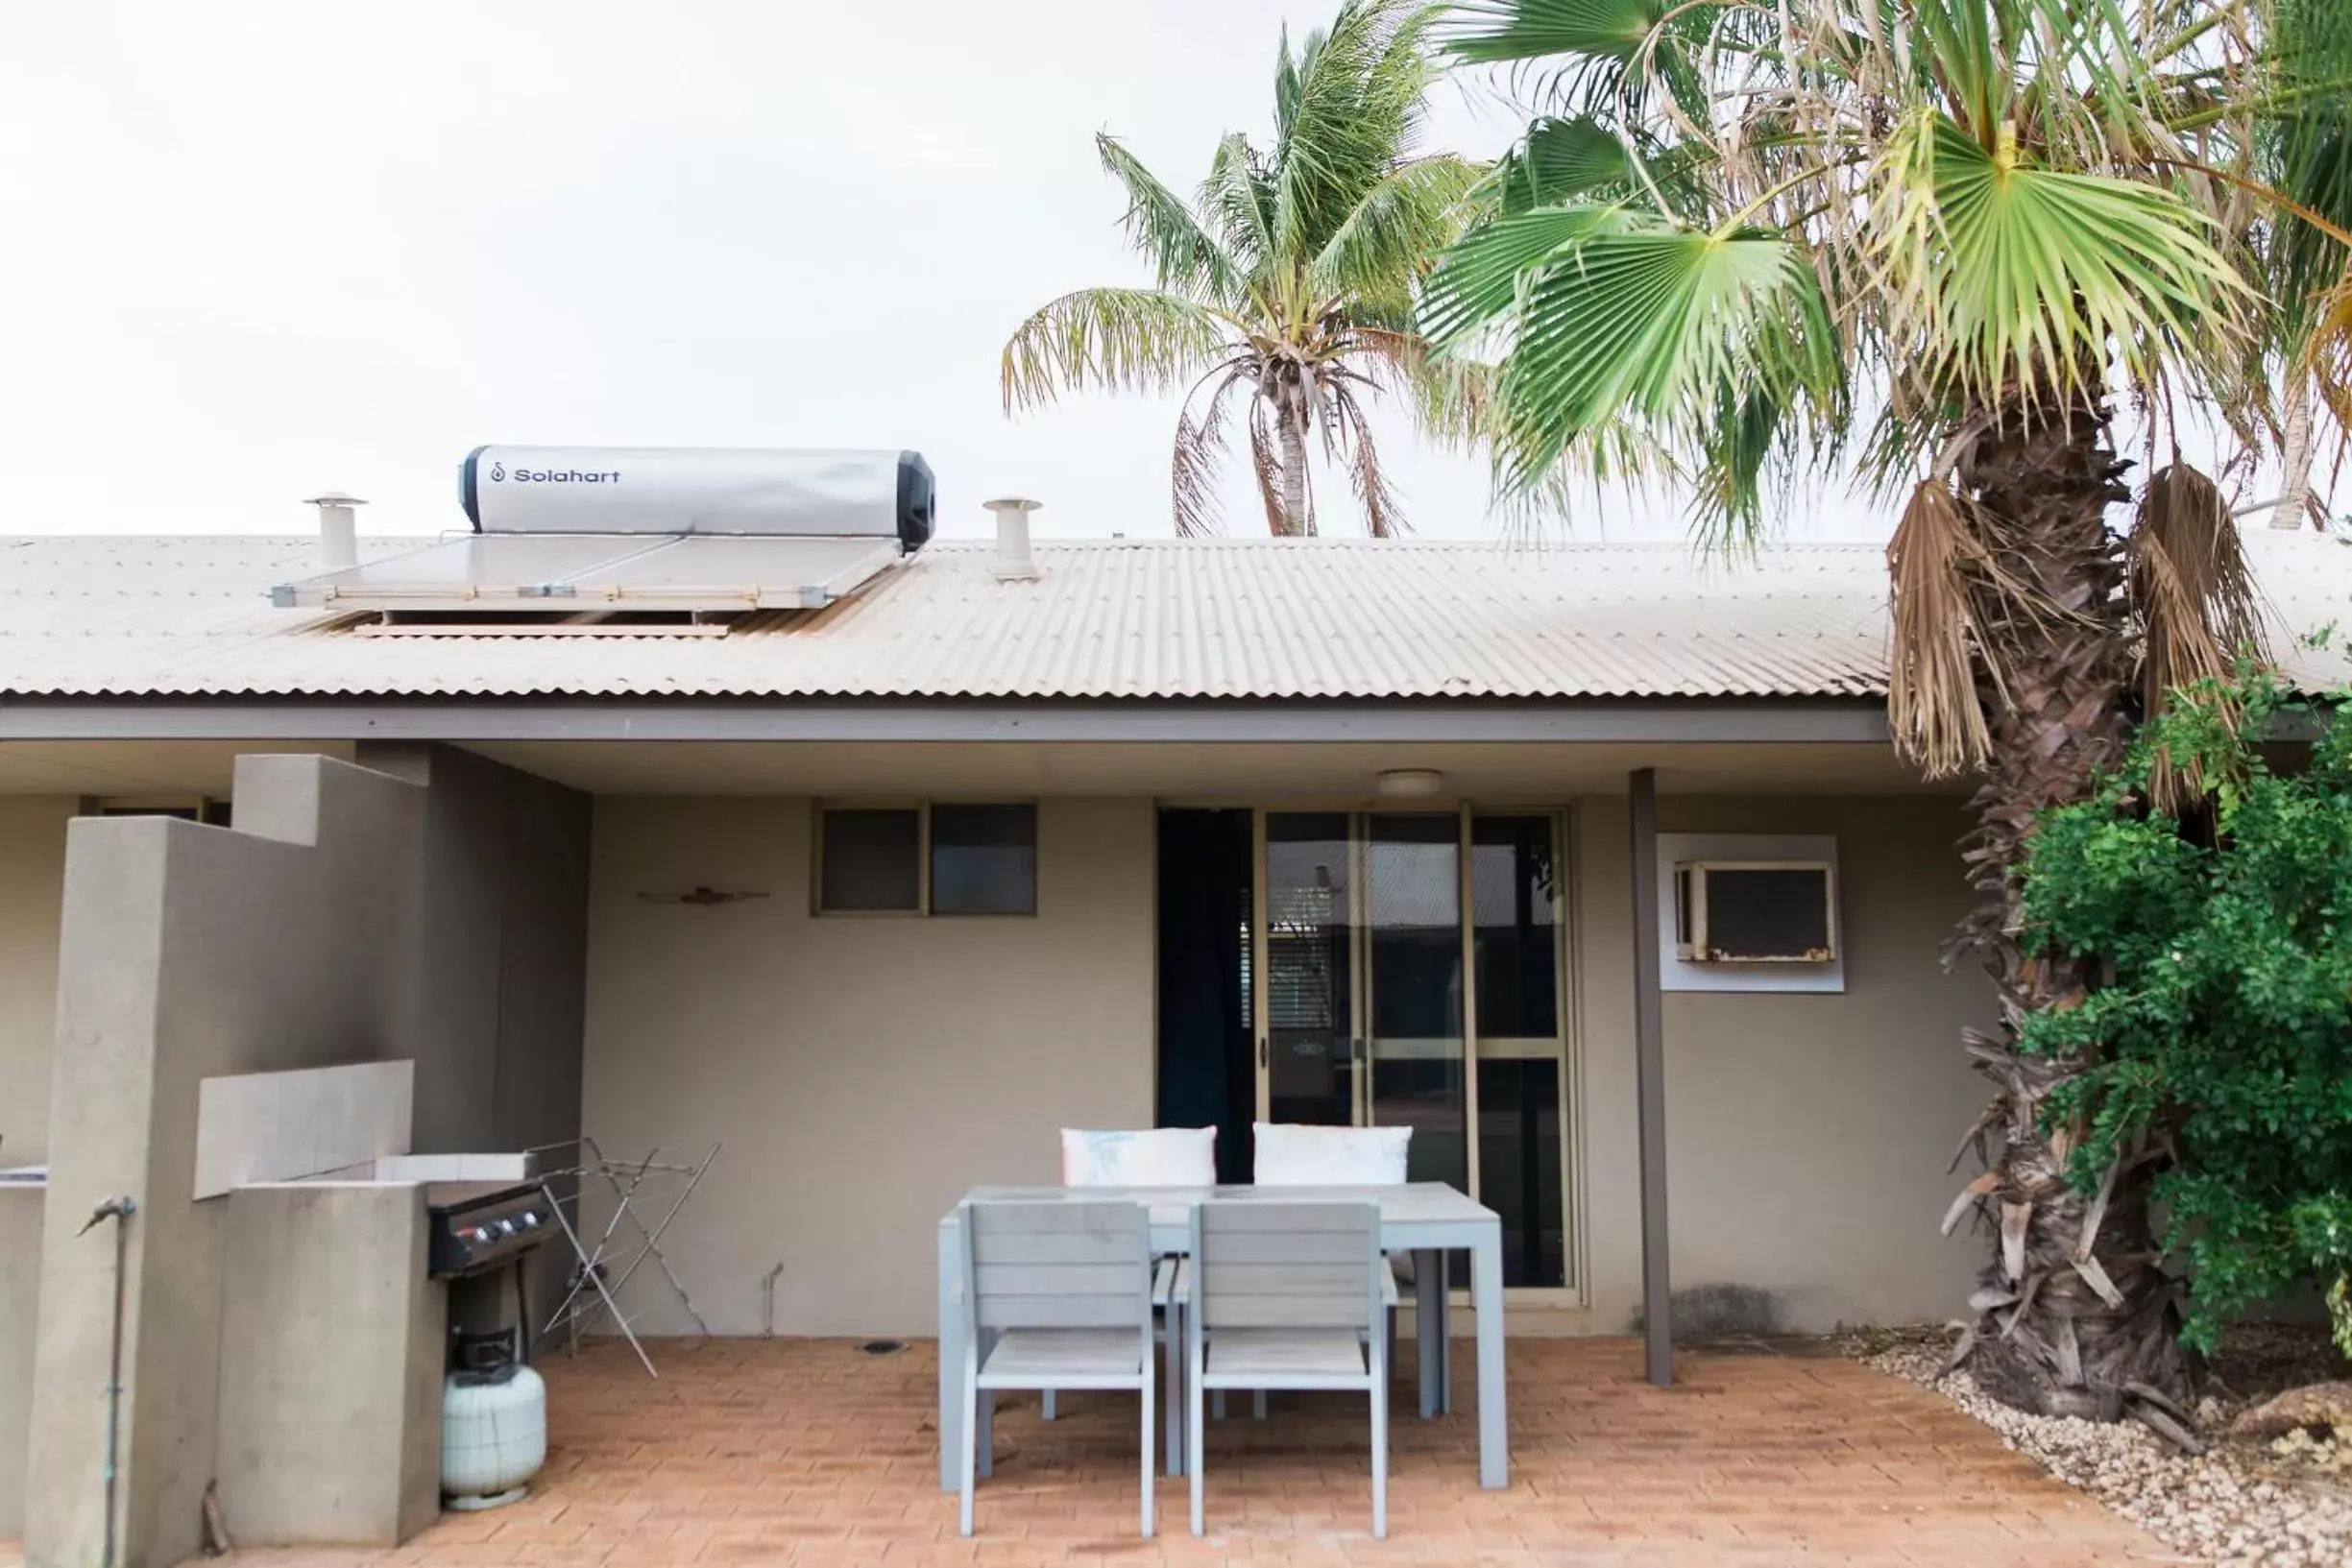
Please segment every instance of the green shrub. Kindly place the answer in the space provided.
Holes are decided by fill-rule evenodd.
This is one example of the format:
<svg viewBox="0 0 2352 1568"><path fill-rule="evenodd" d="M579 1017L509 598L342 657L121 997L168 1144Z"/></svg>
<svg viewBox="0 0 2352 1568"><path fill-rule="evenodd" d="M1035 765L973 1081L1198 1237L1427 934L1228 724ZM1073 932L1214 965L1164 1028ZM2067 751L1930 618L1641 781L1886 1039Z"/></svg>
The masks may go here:
<svg viewBox="0 0 2352 1568"><path fill-rule="evenodd" d="M2071 1148L2070 1179L2094 1194L2117 1160L2162 1161L2154 1195L2170 1212L2162 1245L2189 1269L2185 1339L2209 1354L2231 1317L2310 1283L2326 1296L2338 1345L2352 1356L2352 697L2297 703L2272 676L2248 671L2236 686L2191 691L2137 736L2126 762L2090 802L2048 812L2034 835L2024 873L2025 935L2031 951L2097 959L2106 977L2078 1007L2026 1019L2022 1049L2088 1064L2042 1106L2043 1124ZM2278 772L2246 736L2312 735L2308 766ZM2154 808L2167 772L2201 784L2202 798L2173 813Z"/></svg>

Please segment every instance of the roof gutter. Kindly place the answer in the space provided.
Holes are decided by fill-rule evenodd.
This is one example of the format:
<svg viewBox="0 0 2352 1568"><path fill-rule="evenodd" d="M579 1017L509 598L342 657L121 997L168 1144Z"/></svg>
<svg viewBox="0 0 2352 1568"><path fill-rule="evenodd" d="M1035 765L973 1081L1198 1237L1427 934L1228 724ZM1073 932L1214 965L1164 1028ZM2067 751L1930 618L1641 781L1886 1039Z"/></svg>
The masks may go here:
<svg viewBox="0 0 2352 1568"><path fill-rule="evenodd" d="M986 741L1132 743L1329 742L1889 744L1883 703L1879 700L1587 700L1546 703L1269 701L913 702L707 701L670 698L519 701L501 699L0 698L0 740L343 740L740 742Z"/></svg>

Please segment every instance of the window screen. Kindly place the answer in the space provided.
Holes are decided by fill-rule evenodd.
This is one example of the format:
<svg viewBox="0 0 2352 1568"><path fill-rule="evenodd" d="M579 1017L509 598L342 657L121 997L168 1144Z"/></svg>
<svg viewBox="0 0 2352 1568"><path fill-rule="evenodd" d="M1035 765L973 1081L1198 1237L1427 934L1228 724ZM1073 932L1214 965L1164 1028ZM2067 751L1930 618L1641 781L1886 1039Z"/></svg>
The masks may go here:
<svg viewBox="0 0 2352 1568"><path fill-rule="evenodd" d="M821 816L821 858L819 908L828 912L917 912L920 907L920 812L914 808L860 808L824 809Z"/></svg>
<svg viewBox="0 0 2352 1568"><path fill-rule="evenodd" d="M931 809L932 857L932 910L937 914L1034 914L1036 907L1036 824L1033 805L934 804Z"/></svg>

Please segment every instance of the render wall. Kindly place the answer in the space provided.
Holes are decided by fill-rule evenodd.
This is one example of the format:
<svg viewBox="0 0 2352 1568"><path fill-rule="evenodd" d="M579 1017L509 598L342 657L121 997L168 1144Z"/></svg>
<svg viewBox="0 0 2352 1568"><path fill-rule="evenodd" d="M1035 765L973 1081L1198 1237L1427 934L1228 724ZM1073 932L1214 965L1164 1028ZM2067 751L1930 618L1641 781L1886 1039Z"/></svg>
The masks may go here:
<svg viewBox="0 0 2352 1568"><path fill-rule="evenodd" d="M1844 1324L1947 1317L1968 1295L1983 1244L1965 1233L1942 1239L1937 1223L1964 1175L1944 1173L1952 1147L1983 1104L1986 1089L1964 1063L1959 1031L1995 1018L1991 987L1976 972L1943 973L1940 947L1970 901L1953 843L1966 826L1958 802L1928 797L1686 797L1660 800L1661 832L1830 833L1838 837L1847 991L1836 995L1666 993L1663 1001L1671 1266L1676 1332L1823 1331ZM1616 797L1582 800L1572 811L1583 1072L1590 1328L1624 1332L1641 1314L1627 802Z"/></svg>
<svg viewBox="0 0 2352 1568"><path fill-rule="evenodd" d="M1057 1180L1060 1126L1149 1126L1153 1112L1153 806L1143 799L1046 799L1038 809L1038 913L1033 917L816 917L811 912L812 808L806 799L598 798L591 905L586 1128L615 1155L682 1157L720 1142L718 1162L662 1244L715 1334L759 1334L764 1326L762 1280L778 1263L774 1329L788 1335L928 1335L935 1331L935 1225L971 1184ZM648 1266L626 1300L654 1334L691 1329ZM643 901L699 885L767 896L710 907Z"/></svg>
<svg viewBox="0 0 2352 1568"><path fill-rule="evenodd" d="M21 1540L24 1531L26 1459L35 1369L44 1195L38 1189L0 1187L0 1541Z"/></svg>
<svg viewBox="0 0 2352 1568"><path fill-rule="evenodd" d="M604 799L598 801L591 916L586 1126L615 1153L726 1147L665 1246L714 1333L760 1333L763 1276L780 1262L775 1329L798 1334L929 1334L934 1324L934 1221L970 1184L1055 1180L1059 1125L1149 1125L1152 1115L1152 805L1138 799L1048 799L1040 808L1040 915L1033 920L845 919L811 915L808 801ZM1945 976L1939 947L1968 899L1952 844L1964 824L1955 802L1930 798L1671 797L1661 804L1664 832L1831 832L1839 838L1848 989L1838 996L1668 994L1665 1006L1673 1266L1683 1327L1805 1330L1940 1316L1965 1297L1977 1248L1935 1232L1952 1189L1943 1162L1982 1101L1956 1044L1961 1026L1990 1018L1990 992L1975 975ZM1607 796L1572 808L1581 1082L1573 1125L1582 1141L1588 1311L1540 1315L1544 1328L1625 1333L1640 1311L1626 802ZM691 1326L643 1275L628 1303L656 1334ZM640 899L702 884L767 895L706 909Z"/></svg>
<svg viewBox="0 0 2352 1568"><path fill-rule="evenodd" d="M0 1167L39 1163L47 1156L50 1064L56 1021L58 940L66 826L78 804L72 796L0 796Z"/></svg>
<svg viewBox="0 0 2352 1568"><path fill-rule="evenodd" d="M421 919L401 995L399 1054L416 1061L415 1150L422 1153L510 1151L564 1145L580 1134L591 797L451 747L361 744L358 762L426 786L419 875ZM572 1257L561 1244L543 1247L532 1258L529 1288L534 1319L543 1318L557 1301ZM568 1146L545 1156L549 1165L575 1159Z"/></svg>
<svg viewBox="0 0 2352 1568"><path fill-rule="evenodd" d="M121 1561L129 1568L176 1563L197 1551L202 1491L220 1464L228 1198L192 1200L197 1087L203 1077L387 1058L417 1060L416 1145L425 1151L521 1146L576 1134L587 800L465 755L435 750L395 758L416 782L314 756L240 758L233 831L162 818L76 819L68 832L49 1129L52 1171L45 1217L26 1541L31 1568L78 1568L99 1556L104 1410L112 1246L104 1229L77 1242L72 1234L103 1196L128 1193L141 1207L130 1229ZM309 1371L327 1389L289 1380L286 1400L352 1395L341 1357L321 1356ZM273 1427L270 1411L246 1408L227 1434ZM279 1470L278 1484L299 1487L306 1478Z"/></svg>
<svg viewBox="0 0 2352 1568"><path fill-rule="evenodd" d="M78 802L64 796L0 796L0 1167L41 1163L47 1158L50 1066L56 1019L58 940L66 827ZM39 1190L0 1188L0 1541L19 1538L23 1532L25 1464L36 1339L43 1199Z"/></svg>
<svg viewBox="0 0 2352 1568"><path fill-rule="evenodd" d="M409 945L424 792L386 776L316 758L240 759L234 832L165 818L77 819L69 828L40 1317L28 1488L27 1554L36 1568L76 1568L99 1555L105 1410L112 1251L108 1228L72 1241L79 1223L109 1194L133 1195L125 1324L121 1560L131 1568L175 1563L197 1551L202 1492L215 1471L227 1203L192 1199L199 1081L206 1076L383 1059L396 1054L397 957Z"/></svg>

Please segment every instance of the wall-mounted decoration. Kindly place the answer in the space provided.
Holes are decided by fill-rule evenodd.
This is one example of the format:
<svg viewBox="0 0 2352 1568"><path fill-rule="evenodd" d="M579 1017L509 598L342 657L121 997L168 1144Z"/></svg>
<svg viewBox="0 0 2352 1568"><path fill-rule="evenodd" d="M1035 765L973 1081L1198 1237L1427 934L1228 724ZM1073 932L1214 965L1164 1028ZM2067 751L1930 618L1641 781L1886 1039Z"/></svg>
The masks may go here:
<svg viewBox="0 0 2352 1568"><path fill-rule="evenodd" d="M678 893L639 892L638 897L643 902L663 905L681 905L709 907L748 900L765 899L771 895L763 890L720 890L703 884Z"/></svg>

